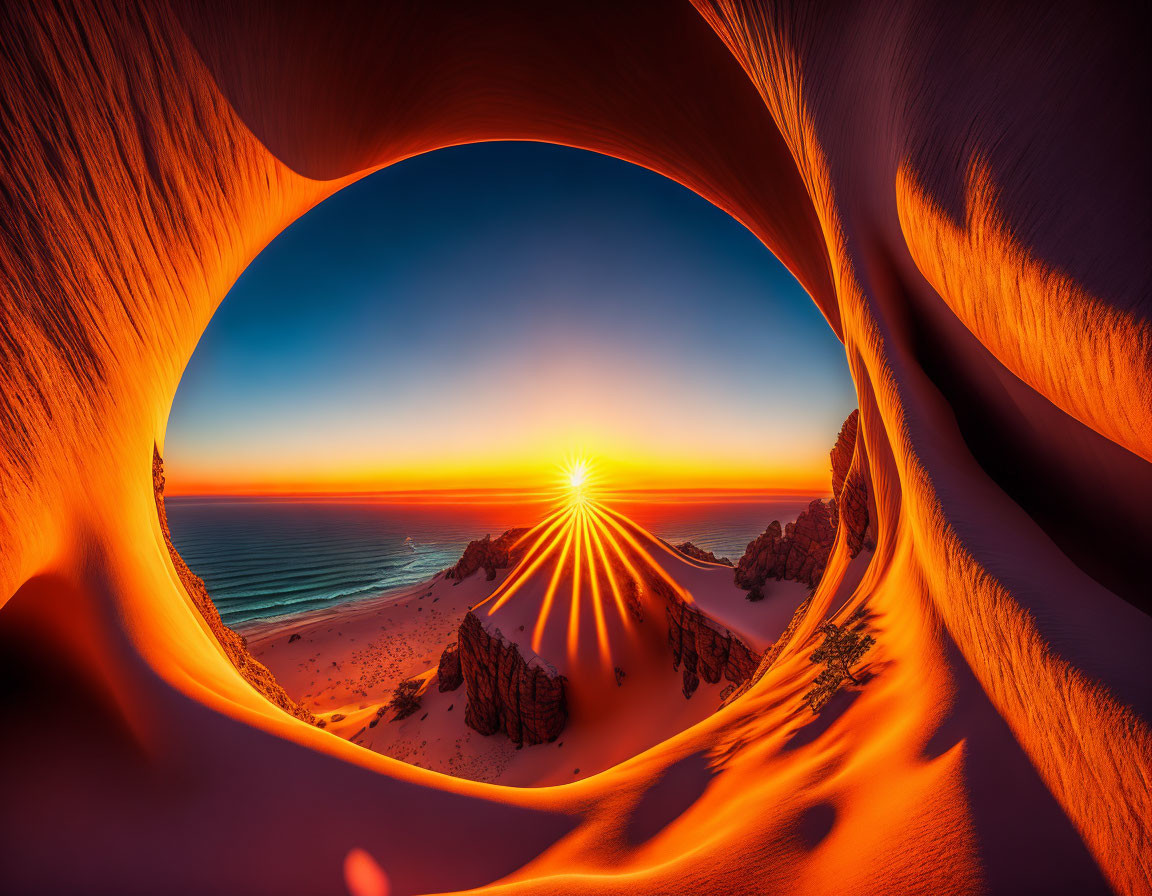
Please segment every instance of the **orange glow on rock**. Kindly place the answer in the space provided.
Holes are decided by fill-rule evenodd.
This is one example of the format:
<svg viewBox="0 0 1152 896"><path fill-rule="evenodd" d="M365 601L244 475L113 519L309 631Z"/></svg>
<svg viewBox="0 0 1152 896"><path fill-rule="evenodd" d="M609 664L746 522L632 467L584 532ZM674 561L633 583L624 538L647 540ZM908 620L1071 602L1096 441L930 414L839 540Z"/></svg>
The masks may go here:
<svg viewBox="0 0 1152 896"><path fill-rule="evenodd" d="M1127 8L1066 5L1043 14L1014 4L746 4L728 0L682 4L487 4L286 4L7 4L0 33L0 182L0 631L29 691L6 717L2 890L160 892L169 878L191 892L339 892L348 860L363 891L361 847L401 892L601 893L1148 892L1152 822L1152 620L1147 592L1104 583L1118 553L1092 535L1126 507L1151 507L1148 292L1146 26ZM854 462L866 479L878 529L868 568L852 568L840 543L790 640L737 699L688 730L603 773L563 786L524 790L454 779L375 754L292 717L256 692L229 661L180 582L160 530L149 471L183 370L216 307L258 251L309 208L370 171L443 146L498 139L544 140L600 152L659 171L741 220L798 278L842 342L858 395L861 433ZM872 681L816 720L799 699L811 682L816 626L865 606L876 637ZM607 620L628 601L608 569L641 571L624 523L600 504L584 516ZM395 488L550 487L555 450L485 468L491 480L404 478ZM535 533L536 560L574 547L575 518L562 512ZM620 485L754 486L748 478L636 478L608 470ZM203 489L292 491L309 484L244 476ZM368 466L310 486L383 489Z"/></svg>

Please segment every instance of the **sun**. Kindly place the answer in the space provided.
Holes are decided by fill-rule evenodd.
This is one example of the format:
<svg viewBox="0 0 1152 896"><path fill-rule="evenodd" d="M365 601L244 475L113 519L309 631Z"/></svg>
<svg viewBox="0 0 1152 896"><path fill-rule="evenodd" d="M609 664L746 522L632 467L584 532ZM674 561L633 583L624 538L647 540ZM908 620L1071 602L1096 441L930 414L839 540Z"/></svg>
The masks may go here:
<svg viewBox="0 0 1152 896"><path fill-rule="evenodd" d="M569 484L573 490L578 490L583 487L587 479L588 472L586 462L580 460L571 470L568 475Z"/></svg>
<svg viewBox="0 0 1152 896"><path fill-rule="evenodd" d="M542 521L519 537L515 545L527 545L520 560L497 589L472 610L486 605L489 617L517 595L542 567L549 580L531 633L531 648L539 654L546 627L554 616L567 621L567 641L569 657L576 657L579 640L579 608L582 601L591 600L597 646L606 669L613 669L606 616L615 609L628 632L632 630L633 612L626 603L630 588L650 579L659 579L690 605L695 600L665 571L633 533L639 527L606 504L606 500L618 493L608 488L595 464L589 458L576 456L559 464L555 503ZM565 576L570 580L570 588L563 587ZM562 607L567 593L568 607Z"/></svg>
<svg viewBox="0 0 1152 896"><path fill-rule="evenodd" d="M583 504L589 500L593 478L591 462L583 457L570 462L562 468L562 481L568 504L572 506Z"/></svg>

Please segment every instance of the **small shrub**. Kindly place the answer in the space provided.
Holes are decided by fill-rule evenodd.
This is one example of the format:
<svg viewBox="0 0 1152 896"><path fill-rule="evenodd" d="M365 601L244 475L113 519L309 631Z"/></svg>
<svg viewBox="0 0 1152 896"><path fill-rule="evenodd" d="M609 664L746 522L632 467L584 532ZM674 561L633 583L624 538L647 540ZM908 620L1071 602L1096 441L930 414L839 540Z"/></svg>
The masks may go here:
<svg viewBox="0 0 1152 896"><path fill-rule="evenodd" d="M421 681L414 679L409 679L399 683L395 690L389 703L388 708L395 711L392 721L404 719L417 711L422 705L421 697L417 693L421 686Z"/></svg>
<svg viewBox="0 0 1152 896"><path fill-rule="evenodd" d="M838 690L846 678L857 685L861 682L852 674L851 669L875 643L875 638L862 632L863 607L842 626L827 622L817 630L825 636L823 642L811 656L811 662L825 666L804 698L814 712L818 712Z"/></svg>

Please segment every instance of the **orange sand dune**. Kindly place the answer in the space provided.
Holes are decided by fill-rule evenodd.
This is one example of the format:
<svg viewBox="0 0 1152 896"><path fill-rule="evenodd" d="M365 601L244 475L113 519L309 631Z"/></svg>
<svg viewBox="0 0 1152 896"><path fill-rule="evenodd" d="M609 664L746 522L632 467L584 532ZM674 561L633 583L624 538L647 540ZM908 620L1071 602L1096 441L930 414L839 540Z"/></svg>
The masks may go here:
<svg viewBox="0 0 1152 896"><path fill-rule="evenodd" d="M1152 433L1147 22L1139 5L875 3L512 4L98 2L5 5L0 17L0 634L7 692L0 748L0 890L21 893L294 893L391 892L619 893L1148 892L1152 887L1152 641L1147 564L1152 542ZM550 141L612 154L676 179L744 222L798 277L842 341L857 390L863 441L856 447L875 501L877 552L845 607L834 593L848 561L841 545L793 639L744 695L715 715L619 766L561 787L511 789L439 775L373 753L294 718L258 695L231 665L179 582L157 520L149 473L180 375L215 307L260 248L307 209L373 169L447 144L508 138ZM863 605L875 636L870 681L813 716L801 703L817 624Z"/></svg>

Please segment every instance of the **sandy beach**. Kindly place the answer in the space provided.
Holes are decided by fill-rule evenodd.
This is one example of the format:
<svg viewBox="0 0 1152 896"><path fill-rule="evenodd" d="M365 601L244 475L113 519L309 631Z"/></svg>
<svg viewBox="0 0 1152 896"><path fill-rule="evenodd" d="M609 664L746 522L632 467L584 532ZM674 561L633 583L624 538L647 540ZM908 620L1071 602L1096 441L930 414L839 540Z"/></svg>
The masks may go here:
<svg viewBox="0 0 1152 896"><path fill-rule="evenodd" d="M491 582L481 570L458 583L441 572L426 582L326 609L247 625L240 629L253 655L272 670L289 695L324 720L326 730L365 748L428 769L473 780L517 786L536 786L565 783L602 771L690 727L719 708L731 684L702 682L690 699L686 699L667 644L667 625L660 606L641 627L642 638L624 637L621 620L608 617L615 644L614 662L628 671L622 682L613 678L612 665L564 662L562 644L550 642L545 655L568 677L573 717L556 742L519 748L502 735L482 736L465 724L466 687L441 693L436 670L443 648L456 641L457 630L466 613L498 589L511 572L502 569ZM761 652L783 631L808 589L791 581L773 582L767 600L751 603L733 583L731 567L690 562L665 546L663 552L654 548L664 567L685 579L702 609ZM523 631L538 610L542 592L530 589L495 615L491 624L517 635L523 653L530 654ZM422 681L420 710L397 722L386 707L397 684L412 677ZM645 724L634 724L639 713Z"/></svg>

